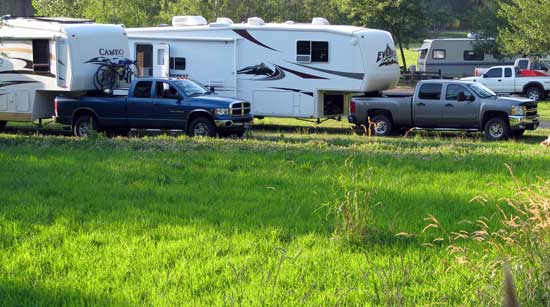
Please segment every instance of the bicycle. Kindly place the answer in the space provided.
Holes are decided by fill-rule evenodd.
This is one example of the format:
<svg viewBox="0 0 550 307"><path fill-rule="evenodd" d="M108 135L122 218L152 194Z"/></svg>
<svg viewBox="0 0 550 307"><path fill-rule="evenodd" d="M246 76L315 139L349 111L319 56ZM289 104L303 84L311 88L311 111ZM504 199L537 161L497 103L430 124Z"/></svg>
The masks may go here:
<svg viewBox="0 0 550 307"><path fill-rule="evenodd" d="M117 85L119 81L125 81L126 83L130 83L134 74L133 66L135 66L137 62L127 59L120 59L116 58L112 59L107 59L107 57L99 67L94 76L94 85L96 89L102 91L106 90L113 91Z"/></svg>

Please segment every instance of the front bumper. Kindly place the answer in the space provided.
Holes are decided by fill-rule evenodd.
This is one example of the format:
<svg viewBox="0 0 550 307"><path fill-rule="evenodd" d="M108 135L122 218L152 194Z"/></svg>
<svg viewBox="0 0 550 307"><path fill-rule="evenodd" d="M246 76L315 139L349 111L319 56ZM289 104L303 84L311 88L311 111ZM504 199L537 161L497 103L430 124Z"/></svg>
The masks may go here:
<svg viewBox="0 0 550 307"><path fill-rule="evenodd" d="M226 118L218 118L214 120L215 124L218 129L225 130L246 130L250 128L252 126L253 122L253 118L251 117L230 117Z"/></svg>
<svg viewBox="0 0 550 307"><path fill-rule="evenodd" d="M537 129L540 124L539 117L538 115L529 117L525 116L522 116L512 115L510 116L509 117L509 121L510 129L513 130L533 130Z"/></svg>

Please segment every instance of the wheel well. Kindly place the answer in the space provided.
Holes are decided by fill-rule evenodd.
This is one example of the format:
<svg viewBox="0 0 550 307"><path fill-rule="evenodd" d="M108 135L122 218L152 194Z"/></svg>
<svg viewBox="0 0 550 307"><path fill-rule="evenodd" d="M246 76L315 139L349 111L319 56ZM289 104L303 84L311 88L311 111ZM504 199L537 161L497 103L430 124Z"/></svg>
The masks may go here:
<svg viewBox="0 0 550 307"><path fill-rule="evenodd" d="M91 116L96 123L97 125L99 122L97 116L92 110L86 109L79 109L73 114L72 123L74 125L76 121L76 119L82 116L86 115Z"/></svg>
<svg viewBox="0 0 550 307"><path fill-rule="evenodd" d="M481 128L483 130L485 126L485 125L489 119L497 117L500 117L506 120L507 122L508 118L507 119L508 114L507 113L499 111L489 111L484 113L483 120Z"/></svg>
<svg viewBox="0 0 550 307"><path fill-rule="evenodd" d="M527 84L526 84L523 89L523 93L526 93L529 88L535 87L544 92L544 88L541 83L536 82L532 82Z"/></svg>
<svg viewBox="0 0 550 307"><path fill-rule="evenodd" d="M367 115L368 113L368 116L371 120L374 116L381 115L386 115L393 123L393 120L391 112L387 110L381 109L369 109Z"/></svg>
<svg viewBox="0 0 550 307"><path fill-rule="evenodd" d="M196 111L192 113L191 113L188 118L188 125L195 119L199 117L205 117L210 119L213 120L212 116L209 112L205 111Z"/></svg>

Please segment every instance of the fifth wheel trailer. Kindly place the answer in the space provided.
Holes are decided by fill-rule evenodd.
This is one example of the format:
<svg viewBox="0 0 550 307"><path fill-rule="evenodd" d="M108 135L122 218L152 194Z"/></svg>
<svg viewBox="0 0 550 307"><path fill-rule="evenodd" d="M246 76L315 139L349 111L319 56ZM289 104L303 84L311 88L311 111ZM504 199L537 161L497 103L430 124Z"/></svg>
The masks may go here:
<svg viewBox="0 0 550 307"><path fill-rule="evenodd" d="M54 97L61 94L77 94L95 89L93 78L101 63L106 59L119 58L128 53L128 41L124 27L117 25L108 25L96 24L90 21L62 18L12 18L8 16L0 18L0 129L9 121L34 121L40 119L51 118L54 114Z"/></svg>
<svg viewBox="0 0 550 307"><path fill-rule="evenodd" d="M283 23L265 23L261 18L249 18L247 23L235 24L228 18L219 18L215 23L209 23L201 16L180 16L173 18L172 26L127 29L130 46L130 53L138 63L139 76L148 77L189 77L215 89L222 95L239 97L252 102L253 114L259 117L334 118L346 116L351 95L359 93L378 92L396 87L400 74L394 42L389 32L350 26L330 25L324 18L315 18L311 24Z"/></svg>

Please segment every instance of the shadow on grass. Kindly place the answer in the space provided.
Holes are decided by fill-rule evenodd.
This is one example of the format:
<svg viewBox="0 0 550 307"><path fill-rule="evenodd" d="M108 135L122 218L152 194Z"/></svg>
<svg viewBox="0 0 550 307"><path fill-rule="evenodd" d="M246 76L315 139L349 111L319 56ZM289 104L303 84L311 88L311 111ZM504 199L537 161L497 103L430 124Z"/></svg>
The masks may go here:
<svg viewBox="0 0 550 307"><path fill-rule="evenodd" d="M56 288L50 289L41 287L37 285L28 284L6 280L0 280L0 306L24 307L35 306L35 307L48 306L134 306L126 301L115 299L104 295L100 296L96 296L83 293L76 290L61 288Z"/></svg>

